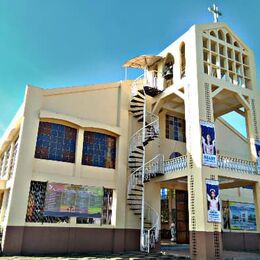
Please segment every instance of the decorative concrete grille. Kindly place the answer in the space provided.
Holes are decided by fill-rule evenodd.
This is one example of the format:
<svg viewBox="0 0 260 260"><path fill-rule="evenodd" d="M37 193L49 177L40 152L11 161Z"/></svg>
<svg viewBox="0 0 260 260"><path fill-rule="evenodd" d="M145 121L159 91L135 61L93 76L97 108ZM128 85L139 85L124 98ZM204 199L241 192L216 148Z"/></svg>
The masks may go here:
<svg viewBox="0 0 260 260"><path fill-rule="evenodd" d="M220 238L219 225L221 224L217 223L213 223L213 231L214 229L213 233L214 245L214 249L215 259L218 260L220 259ZM215 176L214 175L210 175L210 179L213 180L215 180Z"/></svg>
<svg viewBox="0 0 260 260"><path fill-rule="evenodd" d="M205 106L206 112L205 110L206 114L206 118L208 122L211 122L212 118L211 102L210 91L210 87L208 83L205 83L205 104L206 108Z"/></svg>
<svg viewBox="0 0 260 260"><path fill-rule="evenodd" d="M1 175L6 176L7 176L8 172L9 161L11 149L11 147L10 145L6 153L5 158L5 162L3 172L3 174Z"/></svg>
<svg viewBox="0 0 260 260"><path fill-rule="evenodd" d="M251 101L252 115L253 125L255 134L255 138L258 140L260 140L259 132L258 131L257 118L256 114L255 101L253 98Z"/></svg>
<svg viewBox="0 0 260 260"><path fill-rule="evenodd" d="M69 218L67 217L59 217L45 216L43 215L44 207L45 196L46 194L47 182L31 181L30 190L28 200L27 212L26 217L26 222L48 223L61 223L61 222L65 223L69 223Z"/></svg>
<svg viewBox="0 0 260 260"><path fill-rule="evenodd" d="M195 206L195 199L194 182L194 176L192 175L188 178L190 178L190 205L191 209L190 213L191 217L191 246L192 256L196 256L197 254L197 247L196 230L196 223Z"/></svg>
<svg viewBox="0 0 260 260"><path fill-rule="evenodd" d="M15 142L14 144L13 153L11 158L10 169L10 174L9 178L13 178L12 177L14 173L14 168L16 161L17 152L18 146L19 137L18 137Z"/></svg>

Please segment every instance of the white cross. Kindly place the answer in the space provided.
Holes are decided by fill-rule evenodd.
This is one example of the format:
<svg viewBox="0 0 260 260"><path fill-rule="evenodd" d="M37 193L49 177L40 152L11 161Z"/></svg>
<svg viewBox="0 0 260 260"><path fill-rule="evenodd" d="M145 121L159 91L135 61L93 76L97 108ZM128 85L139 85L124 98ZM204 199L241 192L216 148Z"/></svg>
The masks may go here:
<svg viewBox="0 0 260 260"><path fill-rule="evenodd" d="M214 4L213 3L213 7L209 7L208 9L210 13L211 12L213 15L214 19L214 23L217 23L218 21L219 16L222 16L222 14L218 9L218 7Z"/></svg>

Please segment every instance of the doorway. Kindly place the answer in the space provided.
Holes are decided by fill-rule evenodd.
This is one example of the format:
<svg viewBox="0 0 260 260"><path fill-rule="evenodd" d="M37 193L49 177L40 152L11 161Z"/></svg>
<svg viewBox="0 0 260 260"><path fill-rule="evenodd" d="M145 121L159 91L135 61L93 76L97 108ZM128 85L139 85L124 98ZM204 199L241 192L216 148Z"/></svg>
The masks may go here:
<svg viewBox="0 0 260 260"><path fill-rule="evenodd" d="M167 185L167 188L161 188L161 242L164 244L189 244L189 224L188 203L188 194L187 190L183 189L179 189L171 185ZM176 232L173 232L172 228L174 226Z"/></svg>

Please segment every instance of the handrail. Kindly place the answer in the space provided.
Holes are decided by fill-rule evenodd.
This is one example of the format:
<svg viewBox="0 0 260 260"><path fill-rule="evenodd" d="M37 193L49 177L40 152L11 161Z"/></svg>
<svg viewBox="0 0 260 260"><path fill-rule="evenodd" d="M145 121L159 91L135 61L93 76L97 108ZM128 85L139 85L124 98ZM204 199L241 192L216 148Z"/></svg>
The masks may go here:
<svg viewBox="0 0 260 260"><path fill-rule="evenodd" d="M169 159L164 161L164 172L167 173L175 171L183 170L187 168L188 167L187 156L188 155L182 155L184 156L175 157L177 158Z"/></svg>
<svg viewBox="0 0 260 260"><path fill-rule="evenodd" d="M147 244L144 244L144 247L146 247L149 254L150 248L154 248L155 244L158 240L159 236L159 214L151 205L146 202L145 203L145 208L146 212L148 209L148 214L146 214L147 220L150 221L151 221L152 227L143 231L148 233L146 237L145 235L143 236L147 238L146 241ZM151 240L151 233L154 229L154 238L153 236ZM150 219L149 218L150 216Z"/></svg>
<svg viewBox="0 0 260 260"><path fill-rule="evenodd" d="M245 173L250 174L257 174L257 166L256 162L251 161L227 156L217 155L218 168L223 169Z"/></svg>

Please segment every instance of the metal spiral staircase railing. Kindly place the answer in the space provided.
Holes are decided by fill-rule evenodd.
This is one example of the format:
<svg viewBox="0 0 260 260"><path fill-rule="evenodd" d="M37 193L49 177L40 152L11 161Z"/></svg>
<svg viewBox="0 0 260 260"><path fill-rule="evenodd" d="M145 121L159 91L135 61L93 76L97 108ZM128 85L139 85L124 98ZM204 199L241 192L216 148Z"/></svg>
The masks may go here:
<svg viewBox="0 0 260 260"><path fill-rule="evenodd" d="M127 196L128 204L135 215L139 216L141 220L140 249L141 251L145 251L149 253L150 249L155 247L155 245L159 238L160 218L159 213L144 201L144 183L150 181L150 179L155 177L164 173L164 159L162 155L155 156L152 160L145 162L145 146L152 141L159 137L159 117L147 111L146 104L146 96L148 95L153 97L163 92L154 87L154 79L151 84L147 78L143 81L140 76L132 85L132 92L130 106L130 110L137 121L143 124L141 129L140 129L131 137L130 141L128 161L128 165L131 173L128 178L128 183Z"/></svg>

